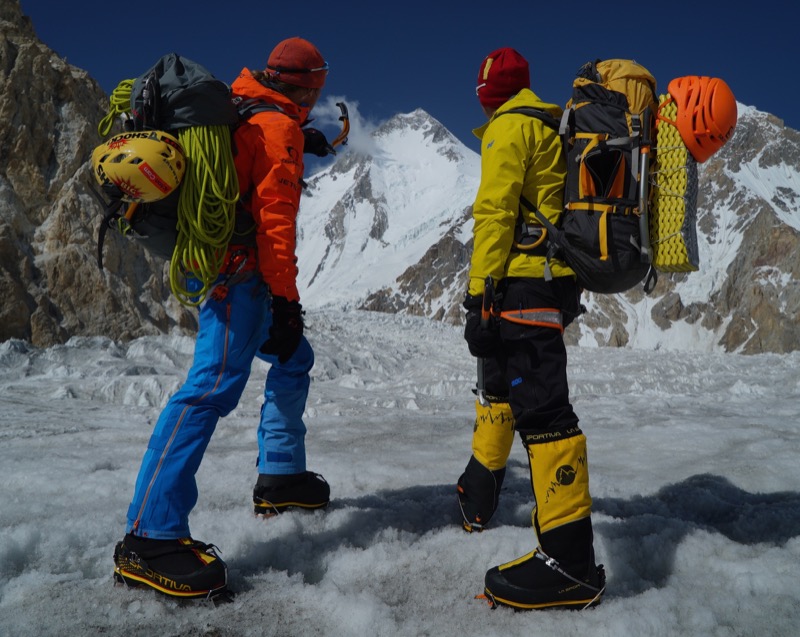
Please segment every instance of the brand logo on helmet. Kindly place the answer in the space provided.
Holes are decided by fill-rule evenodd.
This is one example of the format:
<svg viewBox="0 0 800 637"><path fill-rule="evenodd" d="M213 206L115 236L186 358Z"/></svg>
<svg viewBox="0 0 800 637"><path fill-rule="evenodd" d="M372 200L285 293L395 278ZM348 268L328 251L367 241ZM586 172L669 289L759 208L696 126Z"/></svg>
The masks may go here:
<svg viewBox="0 0 800 637"><path fill-rule="evenodd" d="M138 139L152 139L157 140L159 138L156 132L150 131L133 131L131 132L123 133L116 136L109 141L109 143L123 140Z"/></svg>
<svg viewBox="0 0 800 637"><path fill-rule="evenodd" d="M150 165L144 162L138 166L140 171L157 189L166 194L170 193L172 189L156 172Z"/></svg>
<svg viewBox="0 0 800 637"><path fill-rule="evenodd" d="M184 153L180 145L170 137L165 135L161 135L158 139L162 142L168 145L177 150L181 153Z"/></svg>

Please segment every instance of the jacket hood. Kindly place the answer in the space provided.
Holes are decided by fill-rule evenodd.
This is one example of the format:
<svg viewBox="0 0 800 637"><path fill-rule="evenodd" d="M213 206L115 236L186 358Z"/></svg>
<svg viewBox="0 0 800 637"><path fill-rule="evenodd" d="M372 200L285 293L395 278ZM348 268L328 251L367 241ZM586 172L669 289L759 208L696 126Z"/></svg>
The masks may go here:
<svg viewBox="0 0 800 637"><path fill-rule="evenodd" d="M484 133L493 120L501 114L512 109L522 107L535 108L546 112L558 119L562 116L563 110L560 106L542 101L531 89L522 89L521 91L501 105L489 120L481 126L473 130L473 134L481 140Z"/></svg>

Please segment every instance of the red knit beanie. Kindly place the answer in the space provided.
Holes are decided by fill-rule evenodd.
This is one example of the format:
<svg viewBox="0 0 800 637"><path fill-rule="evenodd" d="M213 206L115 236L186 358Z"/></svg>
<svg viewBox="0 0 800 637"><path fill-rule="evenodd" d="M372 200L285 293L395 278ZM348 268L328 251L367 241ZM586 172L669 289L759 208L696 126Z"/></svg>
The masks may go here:
<svg viewBox="0 0 800 637"><path fill-rule="evenodd" d="M488 108L497 108L524 88L530 88L529 65L523 56L512 48L504 47L489 54L482 62L479 72L476 91L481 105Z"/></svg>
<svg viewBox="0 0 800 637"><path fill-rule="evenodd" d="M323 88L328 70L328 65L316 47L308 41L299 37L292 37L281 42L274 48L269 57L266 69L274 79L293 85L309 88Z"/></svg>

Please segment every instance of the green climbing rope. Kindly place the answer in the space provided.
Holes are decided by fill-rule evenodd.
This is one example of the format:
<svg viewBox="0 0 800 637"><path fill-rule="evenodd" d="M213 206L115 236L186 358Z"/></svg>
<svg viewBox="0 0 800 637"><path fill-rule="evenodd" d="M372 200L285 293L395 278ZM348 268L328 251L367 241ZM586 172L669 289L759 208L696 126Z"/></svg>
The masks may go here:
<svg viewBox="0 0 800 637"><path fill-rule="evenodd" d="M170 285L173 292L182 304L192 306L200 305L219 274L234 228L236 203L239 197L239 187L233 159L230 130L228 126L193 126L178 131L178 138L184 151L187 163L178 204L178 236L170 267ZM187 289L183 282L187 276L199 281L200 289Z"/></svg>
<svg viewBox="0 0 800 637"><path fill-rule="evenodd" d="M108 136L113 126L114 122L119 116L130 112L131 108L130 101L134 79L122 80L113 91L109 99L109 110L105 117L101 120L98 126L98 132L103 137Z"/></svg>

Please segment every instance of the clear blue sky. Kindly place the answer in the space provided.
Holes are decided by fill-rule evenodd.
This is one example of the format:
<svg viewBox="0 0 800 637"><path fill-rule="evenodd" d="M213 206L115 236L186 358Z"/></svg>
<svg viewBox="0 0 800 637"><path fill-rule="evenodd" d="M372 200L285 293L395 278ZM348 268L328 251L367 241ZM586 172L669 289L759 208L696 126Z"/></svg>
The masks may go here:
<svg viewBox="0 0 800 637"><path fill-rule="evenodd" d="M242 67L263 68L274 43L296 34L314 42L332 67L325 91L358 103L361 115L375 122L422 107L475 151L479 148L470 131L484 120L474 92L478 68L484 56L497 47L512 46L530 61L533 90L546 100L564 105L577 67L590 59L617 57L636 59L654 74L663 93L672 77L693 74L725 78L739 101L782 118L791 128L800 129L800 38L800 4L770 0L758 3L676 0L671 3L568 0L561 2L413 0L385 3L379 1L277 2L241 0L171 0L137 3L96 0L21 0L22 12L31 17L38 37L72 64L88 71L109 94L120 80L140 75L163 54L173 51L203 64L221 79L231 82Z"/></svg>

